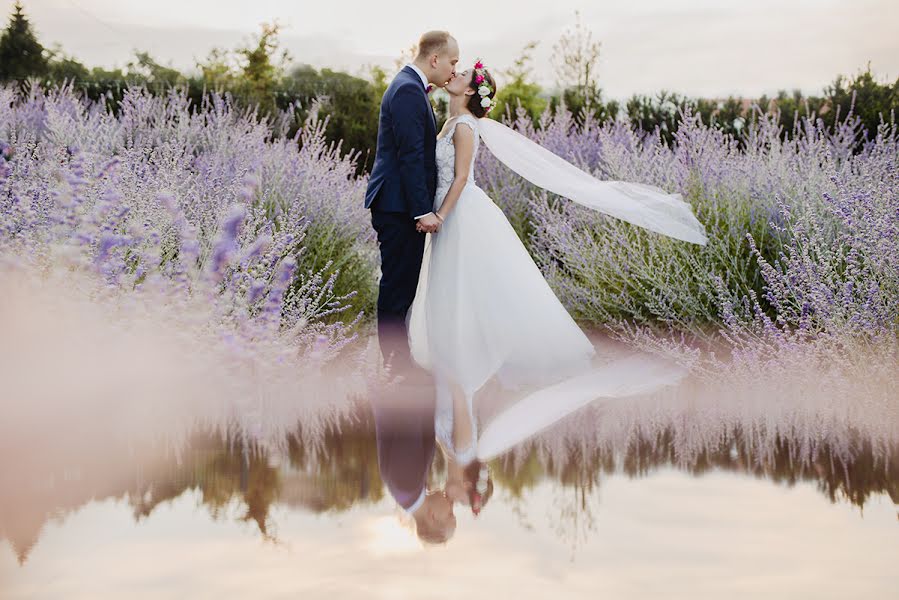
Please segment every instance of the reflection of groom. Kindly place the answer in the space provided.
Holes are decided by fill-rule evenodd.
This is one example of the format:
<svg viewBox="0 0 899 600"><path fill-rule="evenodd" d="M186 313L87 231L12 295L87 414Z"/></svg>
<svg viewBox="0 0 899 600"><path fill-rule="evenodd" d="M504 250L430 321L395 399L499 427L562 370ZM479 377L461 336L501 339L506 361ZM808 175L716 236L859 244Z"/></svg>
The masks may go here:
<svg viewBox="0 0 899 600"><path fill-rule="evenodd" d="M401 373L412 367L405 320L414 298L422 262L425 236L416 230L416 220L426 232L436 232L441 222L432 210L437 183L436 150L436 120L427 95L428 83L441 87L454 77L459 45L448 33L439 31L424 33L419 42L419 52L413 63L401 70L388 87L381 102L376 156L365 197L365 207L371 209L372 225L376 232L381 256L381 277L378 299L378 335L383 356Z"/></svg>
<svg viewBox="0 0 899 600"><path fill-rule="evenodd" d="M379 288L377 317L379 343L385 363L389 363L394 374L402 376L404 381L387 392L377 391L371 399L375 419L379 467L385 485L399 505L414 517L419 537L427 541L444 541L456 529L452 506L442 493L427 494L426 488L430 466L435 450L434 418L435 414L434 389L425 374L413 365L407 336L406 315L414 299L423 258L425 235L417 230L417 224L426 232L436 233L441 223L432 209L437 186L436 148L436 120L427 95L429 84L442 87L454 76L458 53L457 42L447 32L428 32L420 38L417 58L398 73L385 92L380 108L378 138L375 160L365 197L365 207L371 209L372 225L376 232L380 251L382 275Z"/></svg>
<svg viewBox="0 0 899 600"><path fill-rule="evenodd" d="M373 398L372 405L376 429L378 461L381 478L393 498L415 520L417 536L422 540L431 543L442 543L449 539L455 531L456 521L451 500L442 492L427 491L428 474L435 454L434 407L417 409L406 403L396 401L393 395L389 398ZM427 396L402 389L398 392L414 403L420 403L427 400Z"/></svg>

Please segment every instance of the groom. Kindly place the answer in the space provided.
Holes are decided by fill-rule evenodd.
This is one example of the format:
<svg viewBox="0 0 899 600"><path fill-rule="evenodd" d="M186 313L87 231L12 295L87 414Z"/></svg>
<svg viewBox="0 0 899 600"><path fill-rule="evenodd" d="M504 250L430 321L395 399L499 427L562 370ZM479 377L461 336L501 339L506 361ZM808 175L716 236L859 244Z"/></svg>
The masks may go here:
<svg viewBox="0 0 899 600"><path fill-rule="evenodd" d="M382 275L379 288L377 317L379 343L384 360L403 381L389 390L376 390L372 397L380 471L387 488L400 506L415 518L418 535L424 540L443 541L451 535L456 523L444 494L428 494L426 489L430 467L435 452L435 391L424 373L413 364L407 336L406 315L414 300L423 257L425 232L436 233L441 223L432 209L437 185L436 146L436 120L427 94L431 86L443 87L454 77L459 51L457 41L447 32L434 31L421 35L417 58L398 73L385 92L380 107L378 138L375 160L365 197L365 207L369 208L380 251Z"/></svg>
<svg viewBox="0 0 899 600"><path fill-rule="evenodd" d="M422 262L425 236L416 229L417 222L424 232L436 233L440 226L440 220L432 210L437 185L436 148L436 119L427 96L430 86L444 87L455 75L455 66L459 58L458 43L447 31L431 31L420 37L416 59L398 73L385 92L380 107L378 136L375 160L365 197L365 207L370 209L373 228L376 232L381 256L381 277L377 307L379 344L384 358L401 374L414 372L407 336L405 318L414 298Z"/></svg>

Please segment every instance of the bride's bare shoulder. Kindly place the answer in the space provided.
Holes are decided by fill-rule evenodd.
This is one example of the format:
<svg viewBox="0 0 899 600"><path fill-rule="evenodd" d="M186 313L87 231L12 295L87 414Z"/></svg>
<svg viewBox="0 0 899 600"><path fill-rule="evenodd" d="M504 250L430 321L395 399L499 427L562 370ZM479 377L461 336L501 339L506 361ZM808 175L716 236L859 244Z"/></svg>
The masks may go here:
<svg viewBox="0 0 899 600"><path fill-rule="evenodd" d="M464 114L457 117L457 122L454 124L455 130L454 134L464 130L466 136L471 135L478 130L478 120L474 115ZM467 127L459 128L460 123L468 126Z"/></svg>

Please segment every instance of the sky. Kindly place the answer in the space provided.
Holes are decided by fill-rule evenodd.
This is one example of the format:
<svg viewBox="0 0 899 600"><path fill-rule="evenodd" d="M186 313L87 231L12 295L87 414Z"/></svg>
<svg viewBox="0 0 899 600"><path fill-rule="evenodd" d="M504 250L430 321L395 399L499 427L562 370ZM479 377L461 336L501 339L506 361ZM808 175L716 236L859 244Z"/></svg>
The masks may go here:
<svg viewBox="0 0 899 600"><path fill-rule="evenodd" d="M665 469L637 478L604 475L600 485L586 497L587 511L577 511L580 498L572 488L560 489L545 482L525 492L524 503L500 492L476 519L457 508L457 531L446 546L423 548L402 525L387 499L378 505L358 505L345 512L313 513L274 506L269 525L278 542L263 542L251 523L239 522L246 509L232 501L213 519L202 505L201 492L194 489L158 506L149 516L138 520L126 501L98 500L48 522L24 566L19 566L8 544L0 538L0 593L5 599L45 597L68 599L181 597L188 598L368 598L450 597L459 598L669 598L887 598L897 585L895 507L884 492L867 500L863 515L841 500L832 503L808 480L788 485L727 473L707 473L699 479Z"/></svg>
<svg viewBox="0 0 899 600"><path fill-rule="evenodd" d="M544 86L553 87L556 81L551 59L555 42L576 23L575 11L602 46L597 75L606 97L622 100L635 93L651 94L663 89L692 96L719 97L730 95L755 97L782 89L818 93L839 74L855 75L869 64L880 81L894 81L899 74L899 36L894 35L899 19L899 2L892 0L638 0L619 1L593 0L510 1L462 0L434 4L431 10L420 0L254 0L250 3L224 0L23 0L26 12L45 46L61 45L64 51L90 66L124 66L136 50L147 50L158 61L188 72L216 46L230 49L250 42L262 23L276 21L283 26L281 40L296 62L340 69L360 76L374 63L392 70L403 51L413 45L424 30L448 29L460 43L462 61L468 63L479 57L497 72L509 67L528 41L539 42L534 57L534 77ZM15 0L0 0L0 14L10 14Z"/></svg>

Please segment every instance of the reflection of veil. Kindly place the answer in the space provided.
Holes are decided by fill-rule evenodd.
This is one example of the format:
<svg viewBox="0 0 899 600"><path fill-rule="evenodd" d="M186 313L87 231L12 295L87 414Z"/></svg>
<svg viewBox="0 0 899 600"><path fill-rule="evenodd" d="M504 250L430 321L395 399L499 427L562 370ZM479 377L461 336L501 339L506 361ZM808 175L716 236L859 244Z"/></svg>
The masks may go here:
<svg viewBox="0 0 899 600"><path fill-rule="evenodd" d="M479 119L479 136L498 160L532 184L580 204L638 226L684 241L705 245L707 240L704 229L680 194L669 194L660 188L646 184L617 181L600 181L505 125L487 118Z"/></svg>

